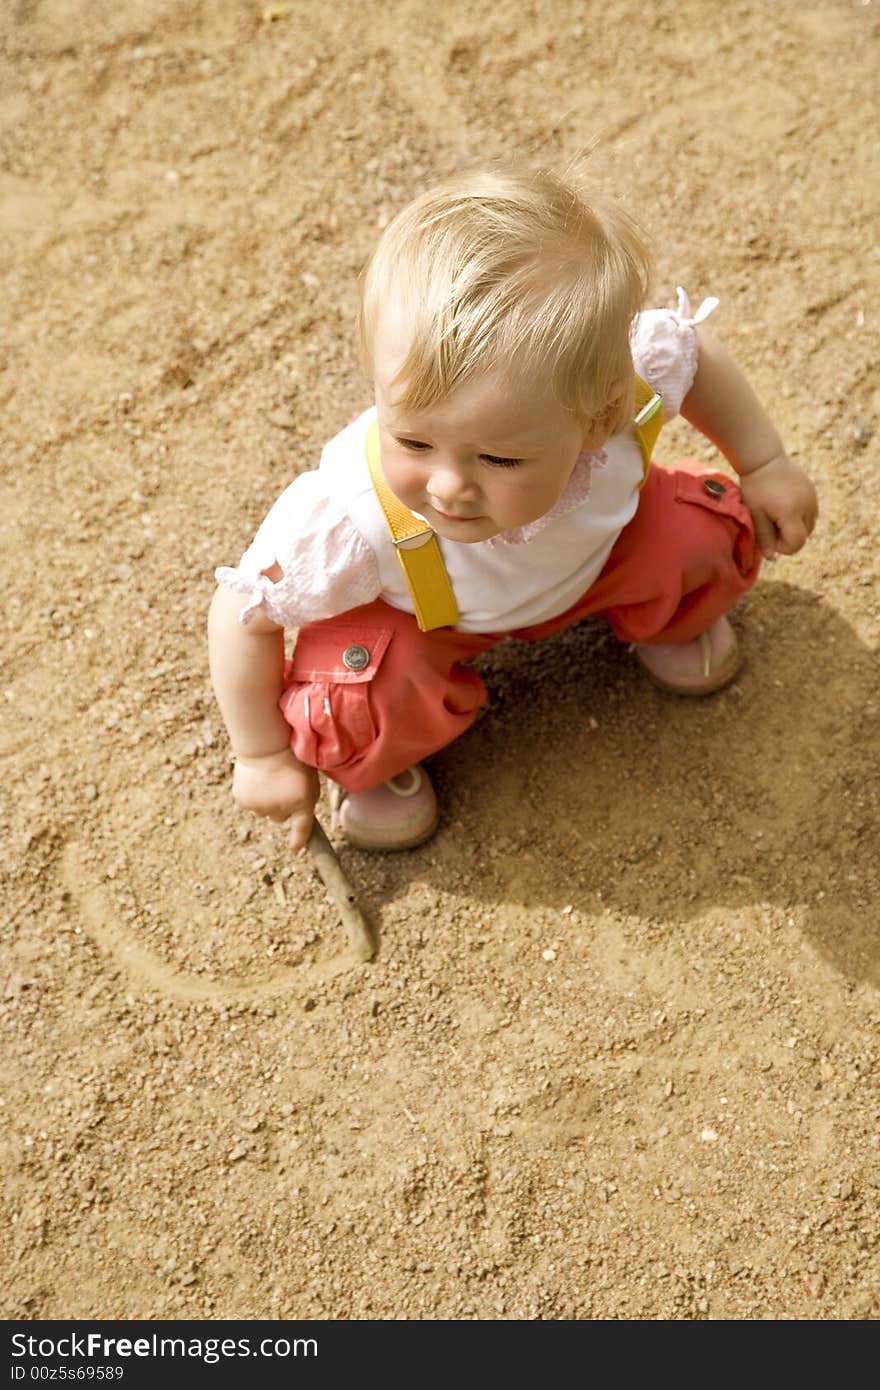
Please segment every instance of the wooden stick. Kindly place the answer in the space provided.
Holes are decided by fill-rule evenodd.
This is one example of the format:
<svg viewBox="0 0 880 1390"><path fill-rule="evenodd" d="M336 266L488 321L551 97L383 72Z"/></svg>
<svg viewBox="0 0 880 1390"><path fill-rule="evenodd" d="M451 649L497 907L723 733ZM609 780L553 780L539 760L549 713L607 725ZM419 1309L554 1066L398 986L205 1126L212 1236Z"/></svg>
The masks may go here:
<svg viewBox="0 0 880 1390"><path fill-rule="evenodd" d="M376 952L376 944L369 926L357 902L356 893L343 871L335 852L322 827L316 817L307 845L315 867L327 890L330 898L338 909L352 948L358 960L365 962L373 958Z"/></svg>

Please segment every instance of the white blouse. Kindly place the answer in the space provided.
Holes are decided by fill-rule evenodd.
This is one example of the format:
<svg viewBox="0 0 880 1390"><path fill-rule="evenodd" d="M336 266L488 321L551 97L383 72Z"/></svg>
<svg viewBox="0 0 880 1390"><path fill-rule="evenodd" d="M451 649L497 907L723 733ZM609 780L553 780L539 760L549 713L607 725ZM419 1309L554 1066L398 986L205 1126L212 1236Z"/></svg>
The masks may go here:
<svg viewBox="0 0 880 1390"><path fill-rule="evenodd" d="M239 618L245 624L257 608L279 626L291 628L335 616L380 597L397 608L413 612L400 565L366 467L366 433L377 412L370 408L324 446L319 468L299 475L275 502L236 568L222 567L215 571L219 584L249 596ZM572 605L598 577L621 530L635 514L643 472L641 455L635 436L627 432L609 439L601 451L581 455L562 495L550 512L532 523L478 543L461 543L438 538L459 608L460 631L507 631L549 620ZM693 316L685 292L679 287L677 308L645 311L635 320L631 340L635 369L661 396L666 421L678 413L696 375L698 348L695 326L717 306L717 299L706 299ZM277 564L284 576L275 583L265 573Z"/></svg>

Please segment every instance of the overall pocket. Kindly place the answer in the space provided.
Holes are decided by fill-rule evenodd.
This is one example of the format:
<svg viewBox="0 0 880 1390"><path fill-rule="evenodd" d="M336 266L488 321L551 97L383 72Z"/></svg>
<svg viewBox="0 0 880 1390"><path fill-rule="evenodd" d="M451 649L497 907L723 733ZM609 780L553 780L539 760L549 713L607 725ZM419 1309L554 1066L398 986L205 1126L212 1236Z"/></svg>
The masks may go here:
<svg viewBox="0 0 880 1390"><path fill-rule="evenodd" d="M391 629L348 626L334 622L311 625L300 630L292 658L285 662L284 675L285 689L278 703L284 717L292 729L291 750L303 762L330 774L360 756L377 737L369 691L393 635Z"/></svg>
<svg viewBox="0 0 880 1390"><path fill-rule="evenodd" d="M725 529L728 539L726 547L718 548L716 538L713 545L723 554L728 553L746 588L754 578L760 566L760 558L750 514L737 485L723 474L677 471L675 475L675 501L696 507L703 516L706 542L712 545L719 525Z"/></svg>

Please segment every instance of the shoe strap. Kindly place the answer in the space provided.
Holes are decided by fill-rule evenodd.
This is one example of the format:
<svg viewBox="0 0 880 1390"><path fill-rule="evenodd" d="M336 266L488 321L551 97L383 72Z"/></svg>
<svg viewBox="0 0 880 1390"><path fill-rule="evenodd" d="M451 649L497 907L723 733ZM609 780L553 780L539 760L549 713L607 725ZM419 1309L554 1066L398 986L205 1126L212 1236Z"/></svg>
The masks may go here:
<svg viewBox="0 0 880 1390"><path fill-rule="evenodd" d="M711 641L710 630L707 629L699 635L699 639L702 662L702 674L704 678L708 678L711 673L712 659L712 645Z"/></svg>

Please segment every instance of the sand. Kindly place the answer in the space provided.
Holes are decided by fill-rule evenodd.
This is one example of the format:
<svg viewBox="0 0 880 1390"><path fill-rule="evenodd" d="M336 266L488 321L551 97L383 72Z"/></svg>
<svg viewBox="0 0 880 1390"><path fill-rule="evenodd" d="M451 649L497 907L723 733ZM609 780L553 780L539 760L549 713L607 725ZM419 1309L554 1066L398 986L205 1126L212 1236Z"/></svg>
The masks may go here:
<svg viewBox="0 0 880 1390"><path fill-rule="evenodd" d="M9 0L0 19L0 222L3 517L3 964L0 985L5 1112L0 1170L9 1218L0 1231L2 1314L16 1318L874 1319L880 1286L877 567L878 5L847 0L660 4L305 0L263 8L250 0ZM748 664L732 689L699 703L662 695L604 630L588 625L534 649L505 644L483 663L492 707L470 734L432 761L444 822L430 845L392 858L336 848L382 938L376 961L358 965L309 862L287 854L280 829L237 812L230 798L230 753L208 681L204 626L215 564L234 563L271 501L369 397L353 342L357 274L382 224L427 182L485 158L561 167L590 145L592 173L643 222L656 252L654 303L718 295L715 321L820 490L822 519L798 557L770 566L735 615ZM681 423L663 431L660 459L716 456Z"/></svg>

